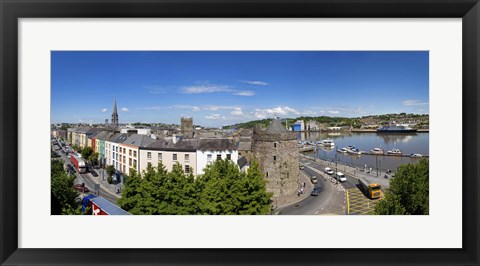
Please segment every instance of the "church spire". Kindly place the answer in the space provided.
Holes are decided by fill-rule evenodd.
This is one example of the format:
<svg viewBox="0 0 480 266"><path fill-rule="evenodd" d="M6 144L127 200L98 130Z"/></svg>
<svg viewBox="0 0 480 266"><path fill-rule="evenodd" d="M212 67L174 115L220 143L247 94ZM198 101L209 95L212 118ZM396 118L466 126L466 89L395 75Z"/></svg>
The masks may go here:
<svg viewBox="0 0 480 266"><path fill-rule="evenodd" d="M117 109L116 98L114 98L114 105L113 109L111 122L113 126L118 126L118 116Z"/></svg>

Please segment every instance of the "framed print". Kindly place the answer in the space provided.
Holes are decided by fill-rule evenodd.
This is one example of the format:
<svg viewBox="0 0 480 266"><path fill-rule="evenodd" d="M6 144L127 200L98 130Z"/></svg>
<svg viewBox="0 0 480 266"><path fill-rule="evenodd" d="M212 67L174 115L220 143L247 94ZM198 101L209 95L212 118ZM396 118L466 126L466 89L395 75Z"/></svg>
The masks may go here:
<svg viewBox="0 0 480 266"><path fill-rule="evenodd" d="M142 1L38 1L1 1L1 151L1 265L68 264L285 264L451 264L478 265L478 151L479 1L304 1Z"/></svg>

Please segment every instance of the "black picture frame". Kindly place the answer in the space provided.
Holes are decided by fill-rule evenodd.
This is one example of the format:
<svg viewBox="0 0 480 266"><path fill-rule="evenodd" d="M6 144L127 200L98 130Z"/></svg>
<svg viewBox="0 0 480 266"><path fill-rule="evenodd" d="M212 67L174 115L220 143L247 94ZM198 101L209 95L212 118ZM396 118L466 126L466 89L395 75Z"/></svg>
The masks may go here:
<svg viewBox="0 0 480 266"><path fill-rule="evenodd" d="M167 265L181 265L192 264L205 265L218 264L222 265L243 264L259 265L263 264L280 265L287 264L308 265L371 264L389 265L410 264L421 265L426 264L479 265L479 225L478 220L479 196L478 130L479 124L479 92L480 6L477 0L311 0L259 0L255 1L225 0L145 0L101 1L83 0L62 1L48 0L0 0L1 34L0 146L0 265ZM459 249L18 249L18 186L17 182L18 170L18 88L18 18L51 18L55 17L111 18L152 17L241 17L250 18L263 17L268 18L281 17L292 18L319 17L384 18L388 17L425 18L462 18L462 54L463 77L462 96L463 106L462 151L463 193L462 230L463 248Z"/></svg>

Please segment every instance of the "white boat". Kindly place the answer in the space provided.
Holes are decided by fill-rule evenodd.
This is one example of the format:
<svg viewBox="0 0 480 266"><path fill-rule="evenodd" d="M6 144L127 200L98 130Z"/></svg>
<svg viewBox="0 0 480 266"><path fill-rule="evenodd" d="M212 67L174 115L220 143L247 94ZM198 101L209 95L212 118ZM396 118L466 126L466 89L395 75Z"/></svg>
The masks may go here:
<svg viewBox="0 0 480 266"><path fill-rule="evenodd" d="M382 154L385 152L383 150L377 147L373 149L372 148L371 152L377 154Z"/></svg>
<svg viewBox="0 0 480 266"><path fill-rule="evenodd" d="M348 146L347 149L347 153L359 155L361 154L361 151L357 148L353 146Z"/></svg>
<svg viewBox="0 0 480 266"><path fill-rule="evenodd" d="M347 153L347 148L340 148L342 149L336 151L343 153Z"/></svg>
<svg viewBox="0 0 480 266"><path fill-rule="evenodd" d="M423 157L423 155L422 154L414 153L416 154L411 154L410 157L416 158Z"/></svg>
<svg viewBox="0 0 480 266"><path fill-rule="evenodd" d="M398 149L395 148L387 152L388 154L395 155L401 155L402 153L402 151Z"/></svg>
<svg viewBox="0 0 480 266"><path fill-rule="evenodd" d="M329 139L324 139L326 140L322 140L321 145L328 147L332 147L335 146L335 142L334 144L333 140Z"/></svg>

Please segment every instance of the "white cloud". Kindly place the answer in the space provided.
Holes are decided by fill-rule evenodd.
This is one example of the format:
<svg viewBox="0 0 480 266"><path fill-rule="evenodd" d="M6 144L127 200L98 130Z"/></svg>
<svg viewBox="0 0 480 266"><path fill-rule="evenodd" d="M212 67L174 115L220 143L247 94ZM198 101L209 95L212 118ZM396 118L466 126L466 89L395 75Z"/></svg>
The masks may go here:
<svg viewBox="0 0 480 266"><path fill-rule="evenodd" d="M253 81L243 80L240 82L246 83L251 85L264 86L268 86L269 84L269 83L261 81Z"/></svg>
<svg viewBox="0 0 480 266"><path fill-rule="evenodd" d="M244 116L244 114L241 108L239 107L237 107L234 109L235 110L231 112L232 115L237 116Z"/></svg>
<svg viewBox="0 0 480 266"><path fill-rule="evenodd" d="M286 117L284 116L295 115L302 115L302 112L299 111L293 108L286 106L282 107L279 107L263 109L255 109L255 114L254 114L256 118L263 119L267 117L281 116Z"/></svg>
<svg viewBox="0 0 480 266"><path fill-rule="evenodd" d="M328 113L333 114L338 114L341 112L333 110L332 111L328 111Z"/></svg>
<svg viewBox="0 0 480 266"><path fill-rule="evenodd" d="M422 102L418 100L405 100L401 103L403 103L403 105L408 106L419 106L428 105L428 102Z"/></svg>
<svg viewBox="0 0 480 266"><path fill-rule="evenodd" d="M127 112L130 110L128 108L124 107L120 109L122 110L120 111Z"/></svg>
<svg viewBox="0 0 480 266"><path fill-rule="evenodd" d="M232 94L235 94L233 95L244 96L254 96L255 94L255 92L253 91L238 91Z"/></svg>
<svg viewBox="0 0 480 266"><path fill-rule="evenodd" d="M103 112L107 112L108 109L106 108L104 108L100 111Z"/></svg>
<svg viewBox="0 0 480 266"><path fill-rule="evenodd" d="M206 93L225 92L229 92L233 90L228 86L222 85L199 85L197 86L191 86L183 87L181 88L181 92L185 94L195 94Z"/></svg>
<svg viewBox="0 0 480 266"><path fill-rule="evenodd" d="M201 109L199 107L195 106L193 106L192 109L192 111L201 111Z"/></svg>
<svg viewBox="0 0 480 266"><path fill-rule="evenodd" d="M213 114L209 116L204 117L207 119L212 120L218 120L223 119L223 120L227 118L224 116L219 115L221 114Z"/></svg>

